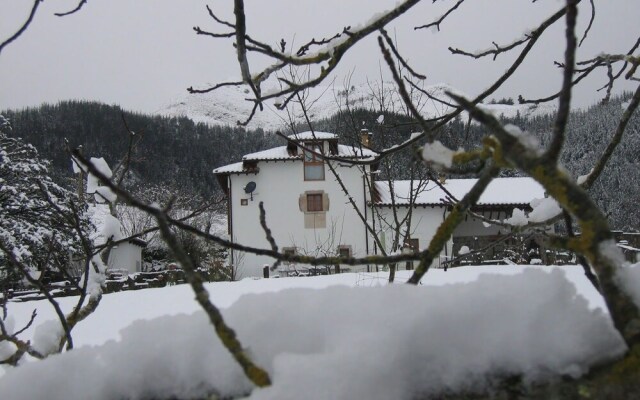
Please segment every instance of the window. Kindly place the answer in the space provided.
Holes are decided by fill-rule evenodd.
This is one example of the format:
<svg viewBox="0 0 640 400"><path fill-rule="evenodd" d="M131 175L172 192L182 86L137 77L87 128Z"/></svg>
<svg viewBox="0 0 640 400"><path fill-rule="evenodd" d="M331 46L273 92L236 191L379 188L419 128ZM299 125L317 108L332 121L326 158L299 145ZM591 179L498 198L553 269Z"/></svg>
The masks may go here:
<svg viewBox="0 0 640 400"><path fill-rule="evenodd" d="M307 211L310 212L319 212L324 211L323 208L323 195L322 193L318 193L316 194L307 194Z"/></svg>
<svg viewBox="0 0 640 400"><path fill-rule="evenodd" d="M338 248L338 256L341 258L348 258L352 257L352 250L350 245L340 245ZM343 270L339 264L335 264L337 265L334 265L334 272L337 274L348 271L350 270L348 268L344 270Z"/></svg>
<svg viewBox="0 0 640 400"><path fill-rule="evenodd" d="M419 251L419 239L415 238L416 239L407 239L406 241L409 248L413 250L414 253L418 253Z"/></svg>
<svg viewBox="0 0 640 400"><path fill-rule="evenodd" d="M305 229L311 229L326 228L326 223L327 213L330 203L328 194L322 191L314 190L310 191L306 191L299 196L299 209L304 215L304 223Z"/></svg>
<svg viewBox="0 0 640 400"><path fill-rule="evenodd" d="M283 250L283 254L287 256L292 256L296 255L296 248L294 247L284 247ZM282 262L286 265L290 265L292 263L289 261L284 261L286 262Z"/></svg>
<svg viewBox="0 0 640 400"><path fill-rule="evenodd" d="M323 153L322 152L322 146L318 144L305 144L305 147L313 151L313 152L305 150L304 153L304 180L325 180L324 167L324 163L322 159L319 154Z"/></svg>
<svg viewBox="0 0 640 400"><path fill-rule="evenodd" d="M351 250L351 246L342 245L344 246L339 246L338 253L339 251L339 257L344 258L348 258L352 256Z"/></svg>

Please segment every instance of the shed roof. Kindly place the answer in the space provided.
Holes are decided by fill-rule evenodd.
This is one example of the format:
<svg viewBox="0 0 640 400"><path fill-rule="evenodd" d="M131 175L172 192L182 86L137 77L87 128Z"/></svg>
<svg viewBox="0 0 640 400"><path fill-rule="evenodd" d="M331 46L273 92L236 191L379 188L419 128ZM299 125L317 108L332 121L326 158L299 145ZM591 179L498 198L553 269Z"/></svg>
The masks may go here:
<svg viewBox="0 0 640 400"><path fill-rule="evenodd" d="M243 162L239 162L235 163L220 167L213 170L214 175L215 174L234 173L238 173L243 172Z"/></svg>
<svg viewBox="0 0 640 400"><path fill-rule="evenodd" d="M478 201L476 205L528 205L534 198L545 198L545 189L533 179L528 177L512 177L510 178L495 178L488 186ZM434 181L427 181L418 187L418 181L414 181L413 190L415 199L413 203L417 205L443 205L448 195ZM447 179L442 186L459 200L471 189L478 179ZM411 197L411 181L405 180L393 181L393 189L396 205L409 205ZM375 182L375 190L378 196L376 205L393 205L391 194L388 182Z"/></svg>

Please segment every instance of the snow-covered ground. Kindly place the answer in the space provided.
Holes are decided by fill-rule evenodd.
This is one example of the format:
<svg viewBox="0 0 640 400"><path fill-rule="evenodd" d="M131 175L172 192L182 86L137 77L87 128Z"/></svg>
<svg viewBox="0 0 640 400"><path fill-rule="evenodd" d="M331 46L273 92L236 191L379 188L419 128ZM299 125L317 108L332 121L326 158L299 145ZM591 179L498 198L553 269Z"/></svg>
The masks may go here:
<svg viewBox="0 0 640 400"><path fill-rule="evenodd" d="M179 96L160 109L157 113L169 117L185 116L195 121L213 125L226 125L235 126L238 121L244 121L250 113L253 103L246 101L252 95L247 87L226 86L206 94L189 94ZM381 110L377 98L381 98L380 94L385 92L384 109L401 114L405 108L392 82L385 82L382 86L378 81L347 87L337 84L330 86L320 86L310 89L306 101L311 120L316 121L330 117L342 110L347 110L347 103L350 109L363 108L373 110ZM305 123L300 107L293 102L289 106L289 112L277 109L275 105L278 101L270 100L264 103L265 110L257 113L247 127L269 130L285 129L289 126L290 116L293 116L296 123ZM542 115L555 112L555 105L524 105L486 104L481 107L497 116L514 117L518 114L523 117ZM451 111L449 107L416 92L414 99L422 115L426 118L437 117ZM450 102L445 90L460 93L446 84L436 84L423 88L431 95L439 99Z"/></svg>
<svg viewBox="0 0 640 400"><path fill-rule="evenodd" d="M188 285L105 295L97 312L73 330L76 350L41 361L29 361L18 368L7 370L0 380L0 399L81 399L197 397L213 391L228 396L250 395L251 399L402 399L452 389L480 389L497 376L519 373L531 382L561 375L580 376L593 364L620 355L625 347L604 310L604 303L578 267L474 266L428 272L420 286L386 285L385 274L346 274L308 278L250 279L237 282L207 284L213 303L218 305L256 362L267 369L275 383L267 389L254 389L219 342L205 315L199 310ZM46 301L9 304L9 314L15 317L15 327L22 327L34 309L38 310L37 326L55 315ZM67 312L75 299L63 298L60 302ZM409 272L399 270L398 281L407 280ZM38 328L31 327L22 338L30 339Z"/></svg>

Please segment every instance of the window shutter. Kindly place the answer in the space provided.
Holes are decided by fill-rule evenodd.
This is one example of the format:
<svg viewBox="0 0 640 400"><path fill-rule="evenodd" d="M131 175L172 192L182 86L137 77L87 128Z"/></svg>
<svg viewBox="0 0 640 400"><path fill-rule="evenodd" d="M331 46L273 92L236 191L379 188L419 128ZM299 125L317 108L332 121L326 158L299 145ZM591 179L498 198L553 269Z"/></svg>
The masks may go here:
<svg viewBox="0 0 640 400"><path fill-rule="evenodd" d="M299 196L299 207L300 211L305 212L307 212L307 203L306 194L303 194Z"/></svg>
<svg viewBox="0 0 640 400"><path fill-rule="evenodd" d="M323 211L328 211L329 209L329 197L327 193L322 193L323 199Z"/></svg>

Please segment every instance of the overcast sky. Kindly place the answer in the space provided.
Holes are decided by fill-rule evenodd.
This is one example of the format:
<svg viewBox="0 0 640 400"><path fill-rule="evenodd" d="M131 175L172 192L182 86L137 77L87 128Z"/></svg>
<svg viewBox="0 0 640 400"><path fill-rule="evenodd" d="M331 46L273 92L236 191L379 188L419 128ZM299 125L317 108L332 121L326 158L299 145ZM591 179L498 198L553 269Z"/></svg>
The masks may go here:
<svg viewBox="0 0 640 400"><path fill-rule="evenodd" d="M50 0L44 2L28 31L0 54L0 109L29 106L66 99L87 99L119 104L128 109L152 112L185 93L188 86L201 86L237 77L239 73L231 41L196 36L192 29L196 24L207 31L225 32L207 16L205 4L209 4L223 18L233 20L232 1L164 0L90 0L79 13L64 18L54 17L53 13L72 9L78 0ZM501 74L517 55L501 55L497 61L485 60L475 61L448 53L447 46L476 50L489 48L492 42L509 43L563 6L563 0L469 0L442 25L442 31L422 30L414 31L412 27L433 21L456 1L425 1L387 29L398 38L400 50L418 71L427 75L427 84L447 83L470 95L479 93ZM276 46L282 37L289 43L300 44L310 39L333 35L345 26L363 23L376 13L392 7L397 0L246 0L248 33ZM593 29L577 56L582 59L603 53L626 53L640 35L640 0L595 0L597 14ZM553 61L563 59L562 41L564 25L564 20L545 34L539 46L522 68L496 97L543 97L557 90L562 72L553 66ZM388 75L373 36L356 47L343 61L337 72L336 82L341 83L345 75L354 70L353 83L379 78L381 69ZM0 41L12 35L27 17L32 0L0 0ZM606 74L603 70L575 92L576 103L581 106L592 104L604 95L594 90L605 83ZM579 16L580 36L589 21L590 9L586 0L581 5ZM264 60L255 57L249 60L253 69L264 64Z"/></svg>

